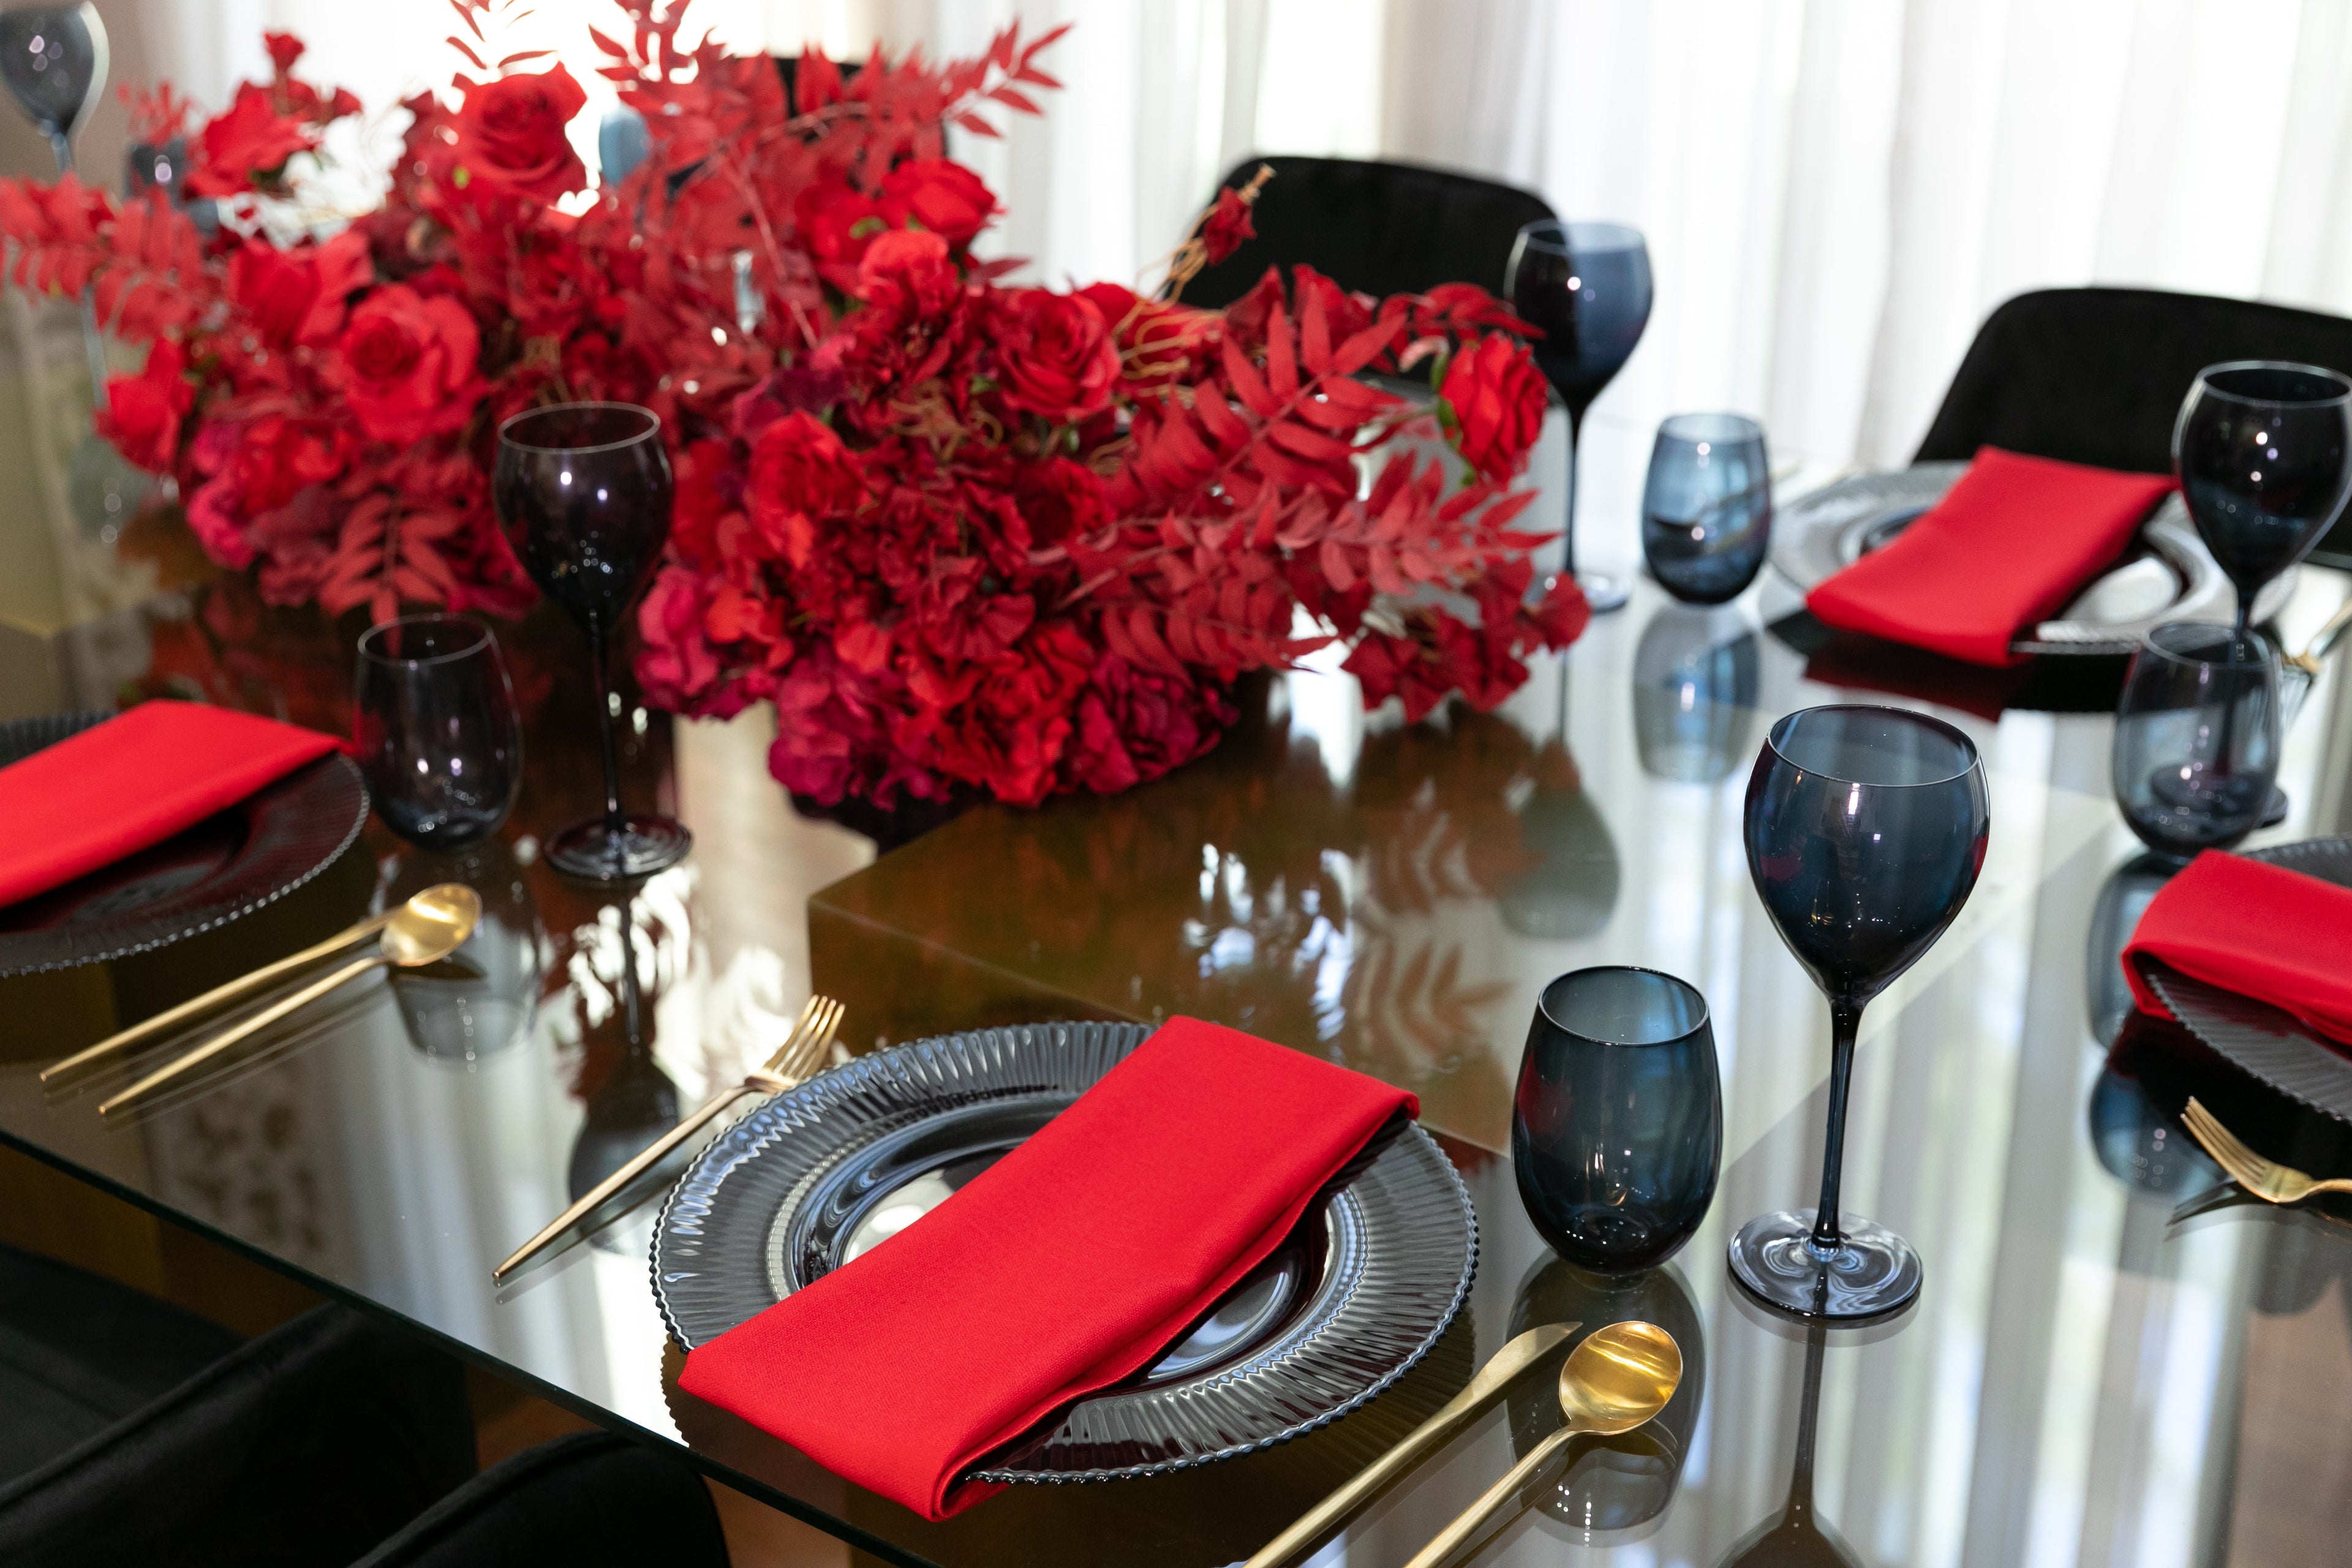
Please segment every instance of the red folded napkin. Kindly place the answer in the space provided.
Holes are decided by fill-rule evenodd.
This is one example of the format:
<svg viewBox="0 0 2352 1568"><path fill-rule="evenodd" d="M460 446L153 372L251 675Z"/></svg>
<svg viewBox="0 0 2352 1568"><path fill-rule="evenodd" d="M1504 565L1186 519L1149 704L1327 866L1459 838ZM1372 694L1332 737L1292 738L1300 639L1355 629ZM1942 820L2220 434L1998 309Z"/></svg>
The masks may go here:
<svg viewBox="0 0 2352 1568"><path fill-rule="evenodd" d="M0 821L8 826L0 842L0 907L29 898L163 840L311 760L339 748L337 738L240 711L196 703L149 701L0 770Z"/></svg>
<svg viewBox="0 0 2352 1568"><path fill-rule="evenodd" d="M2297 871L2208 849L2166 884L2147 908L2122 958L2138 1007L2159 1017L2172 1016L2147 984L2138 961L2150 957L2191 978L2281 1007L2334 1043L2352 1052L2352 891Z"/></svg>
<svg viewBox="0 0 2352 1568"><path fill-rule="evenodd" d="M1001 1489L959 1477L1065 1405L1146 1365L1286 1236L1319 1190L1397 1113L1417 1114L1415 1097L1335 1065L1198 1019L1172 1019L1045 1128L911 1226L688 1356L678 1385L785 1440L849 1479L937 1521Z"/></svg>
<svg viewBox="0 0 2352 1568"><path fill-rule="evenodd" d="M1818 584L1807 597L1807 608L1827 625L1937 651L1971 663L2000 668L2022 661L2009 649L2016 637L2062 608L2081 587L2124 552L2144 519L2173 486L2168 477L2118 471L2015 454L1987 446L1941 500L1889 543Z"/></svg>

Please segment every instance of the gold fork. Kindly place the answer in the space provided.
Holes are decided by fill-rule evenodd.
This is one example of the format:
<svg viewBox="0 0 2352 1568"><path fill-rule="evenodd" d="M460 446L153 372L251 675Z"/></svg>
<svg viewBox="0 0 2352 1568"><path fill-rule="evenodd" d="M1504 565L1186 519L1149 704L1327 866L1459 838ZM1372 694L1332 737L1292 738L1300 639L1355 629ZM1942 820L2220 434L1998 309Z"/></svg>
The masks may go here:
<svg viewBox="0 0 2352 1568"><path fill-rule="evenodd" d="M2352 1178L2315 1179L2303 1172L2277 1163L2252 1152L2221 1123L2193 1097L2188 1102L2182 1120L2192 1135L2235 1182L2253 1195L2273 1204L2291 1205L2320 1193L2352 1193Z"/></svg>
<svg viewBox="0 0 2352 1568"><path fill-rule="evenodd" d="M589 1191L493 1269L493 1282L498 1283L557 1237L625 1187L730 1106L749 1094L781 1094L806 1079L825 1065L845 1010L841 1002L812 994L782 1046L760 1068L749 1072L741 1084L719 1094Z"/></svg>

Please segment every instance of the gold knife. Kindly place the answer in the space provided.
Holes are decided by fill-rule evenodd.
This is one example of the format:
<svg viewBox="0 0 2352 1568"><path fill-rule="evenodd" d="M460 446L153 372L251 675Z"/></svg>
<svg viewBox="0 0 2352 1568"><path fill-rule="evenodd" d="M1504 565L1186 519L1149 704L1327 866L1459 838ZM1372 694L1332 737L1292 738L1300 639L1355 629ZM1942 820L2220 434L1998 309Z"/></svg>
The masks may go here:
<svg viewBox="0 0 2352 1568"><path fill-rule="evenodd" d="M1463 1390L1406 1437L1317 1505L1247 1561L1244 1568L1271 1568L1314 1541L1413 1463L1501 1392L1522 1373L1566 1342L1580 1324L1549 1324L1527 1331L1507 1342L1479 1370Z"/></svg>

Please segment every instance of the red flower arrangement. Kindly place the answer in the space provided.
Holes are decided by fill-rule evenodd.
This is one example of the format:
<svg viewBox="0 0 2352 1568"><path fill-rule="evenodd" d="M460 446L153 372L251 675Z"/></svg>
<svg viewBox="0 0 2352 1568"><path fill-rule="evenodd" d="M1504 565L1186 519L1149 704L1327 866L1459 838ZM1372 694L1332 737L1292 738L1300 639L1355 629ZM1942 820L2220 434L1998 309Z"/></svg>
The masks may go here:
<svg viewBox="0 0 2352 1568"><path fill-rule="evenodd" d="M1300 267L1220 312L1179 304L1183 281L1245 240L1264 179L1221 197L1172 258L1165 300L1105 283L1070 291L1008 286L969 249L999 208L982 179L947 156L946 128L992 137L984 106L1037 112L1025 89L1058 86L1034 62L1059 30L1025 44L1010 28L979 58L940 66L877 55L850 79L818 53L799 61L791 101L772 61L680 42L684 0L625 0L629 37L593 36L624 101L645 114L652 154L576 215L553 205L586 184L566 132L586 97L564 68L487 58L493 6L457 0L468 61L448 100L420 95L383 205L333 237L273 244L256 217L326 122L357 106L292 78L301 46L273 35L274 81L250 85L194 138L186 189L223 196L226 220L206 238L159 192L121 205L74 182L0 181L0 222L20 284L93 296L117 332L154 344L143 373L110 383L100 428L136 462L177 479L196 538L223 564L253 567L265 599L388 615L404 601L516 612L531 593L489 513L485 477L500 418L549 399L607 397L646 404L662 416L678 479L670 549L640 612L637 671L651 700L682 713L726 716L763 700L778 708L775 776L823 802L977 792L1027 805L1061 791L1126 789L1200 754L1233 719L1232 681L1339 640L1371 703L1395 693L1414 720L1452 691L1490 707L1525 679L1524 657L1579 636L1587 612L1571 582L1535 591L1515 479L1541 424L1544 393L1515 319L1481 289L1459 285L1375 302ZM142 136L171 135L187 112L167 89L141 106ZM1441 392L1434 410L1366 378L1428 373ZM1462 455L1458 481L1428 448L1443 438Z"/></svg>

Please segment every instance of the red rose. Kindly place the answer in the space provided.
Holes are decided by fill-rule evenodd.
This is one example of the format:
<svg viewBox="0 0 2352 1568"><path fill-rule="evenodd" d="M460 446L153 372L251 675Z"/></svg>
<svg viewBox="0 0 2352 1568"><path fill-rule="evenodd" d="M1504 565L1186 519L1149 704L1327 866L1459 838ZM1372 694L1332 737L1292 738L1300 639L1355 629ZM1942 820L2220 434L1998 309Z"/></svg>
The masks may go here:
<svg viewBox="0 0 2352 1568"><path fill-rule="evenodd" d="M457 158L466 179L544 204L586 184L585 168L567 138L565 128L586 104L586 93L561 63L547 73L507 75L469 89L457 118Z"/></svg>
<svg viewBox="0 0 2352 1568"><path fill-rule="evenodd" d="M853 512L868 494L864 470L833 430L806 412L793 412L768 425L753 447L746 500L766 542L797 568L808 563L818 523Z"/></svg>
<svg viewBox="0 0 2352 1568"><path fill-rule="evenodd" d="M1235 190L1228 188L1220 190L1216 202L1202 228L1201 237L1209 264L1220 263L1231 256L1244 241L1255 237L1251 205Z"/></svg>
<svg viewBox="0 0 2352 1568"><path fill-rule="evenodd" d="M294 153L310 149L316 142L316 131L299 118L278 114L268 89L248 82L240 86L230 110L208 121L199 133L185 189L193 196L229 197L256 187L257 176L267 179L275 175Z"/></svg>
<svg viewBox="0 0 2352 1568"><path fill-rule="evenodd" d="M840 180L811 184L797 196L793 212L801 241L810 254L821 277L846 293L857 287L859 264L873 237L892 226L875 201Z"/></svg>
<svg viewBox="0 0 2352 1568"><path fill-rule="evenodd" d="M1081 418L1107 407L1120 376L1120 361L1099 308L1087 298L1040 289L1012 290L1005 298L998 349L1006 404L1059 420Z"/></svg>
<svg viewBox="0 0 2352 1568"><path fill-rule="evenodd" d="M1539 435L1547 403L1546 383L1528 347L1502 334L1494 334L1456 353L1441 385L1441 395L1452 411L1455 447L1471 468L1486 479L1501 480L1516 473Z"/></svg>
<svg viewBox="0 0 2352 1568"><path fill-rule="evenodd" d="M460 303L446 297L427 298L404 285L389 285L374 290L353 311L338 346L344 395L363 429L375 439L404 446L464 426L485 389L478 370L479 342L476 322Z"/></svg>
<svg viewBox="0 0 2352 1568"><path fill-rule="evenodd" d="M229 296L268 341L276 343L329 342L343 326L346 298L372 280L373 271L364 235L349 228L323 246L286 251L249 238L230 259L227 279Z"/></svg>
<svg viewBox="0 0 2352 1568"><path fill-rule="evenodd" d="M864 300L908 317L931 317L945 314L962 291L943 237L922 230L890 230L877 237L866 248L860 264L857 294Z"/></svg>
<svg viewBox="0 0 2352 1568"><path fill-rule="evenodd" d="M282 76L288 72L305 51L305 45L290 33L277 31L265 31L264 43L278 75Z"/></svg>
<svg viewBox="0 0 2352 1568"><path fill-rule="evenodd" d="M97 432L131 463L152 473L170 472L177 455L183 417L194 405L194 388L185 377L185 358L177 342L160 339L151 351L147 363L139 376L112 376L106 384L106 399L94 419Z"/></svg>
<svg viewBox="0 0 2352 1568"><path fill-rule="evenodd" d="M899 228L909 216L958 249L969 244L998 210L994 196L975 173L946 157L908 161L890 172L882 182L880 210L891 228Z"/></svg>

